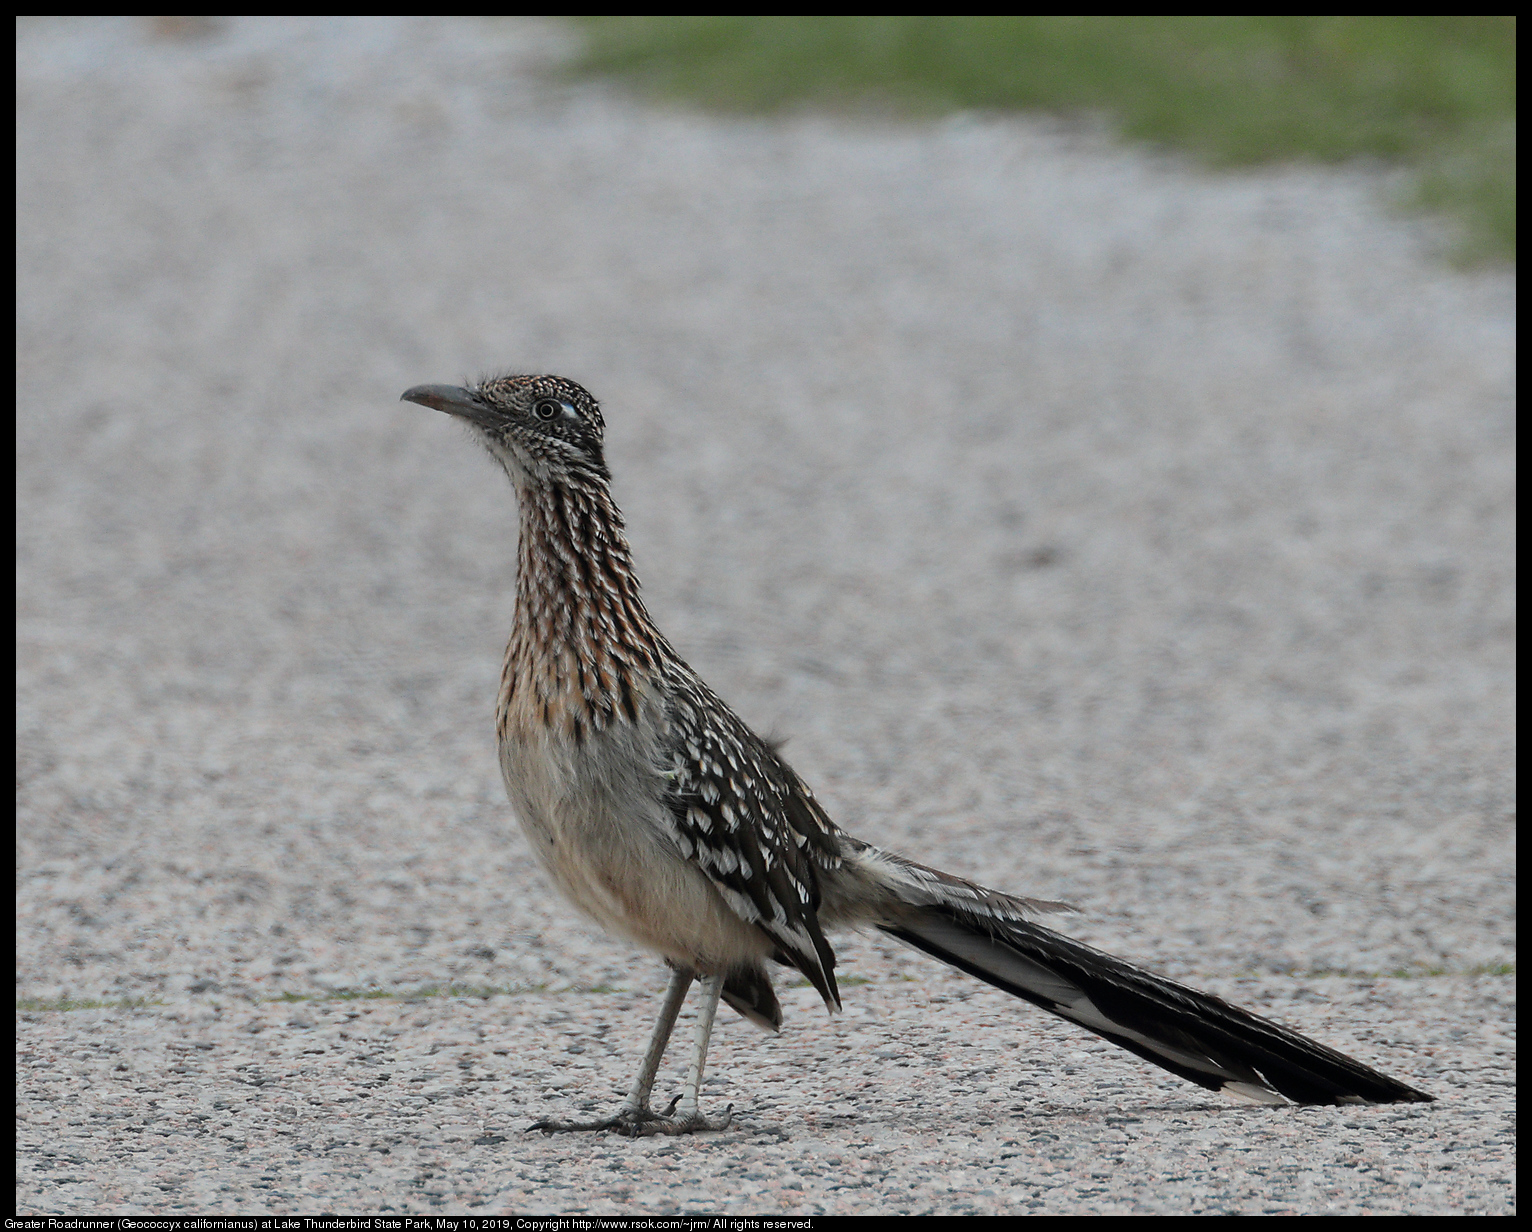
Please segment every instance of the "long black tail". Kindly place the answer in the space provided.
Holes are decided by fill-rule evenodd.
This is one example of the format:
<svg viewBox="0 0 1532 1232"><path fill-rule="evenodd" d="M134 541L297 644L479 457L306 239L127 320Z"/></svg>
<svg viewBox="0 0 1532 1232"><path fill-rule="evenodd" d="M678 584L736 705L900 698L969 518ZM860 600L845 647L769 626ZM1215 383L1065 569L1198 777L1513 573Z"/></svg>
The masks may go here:
<svg viewBox="0 0 1532 1232"><path fill-rule="evenodd" d="M997 918L951 903L918 904L882 930L965 972L1083 1027L1161 1067L1202 1086L1266 1104L1368 1104L1433 1101L1432 1097L1282 1026L1213 997L1152 974L1056 932L1020 918Z"/></svg>

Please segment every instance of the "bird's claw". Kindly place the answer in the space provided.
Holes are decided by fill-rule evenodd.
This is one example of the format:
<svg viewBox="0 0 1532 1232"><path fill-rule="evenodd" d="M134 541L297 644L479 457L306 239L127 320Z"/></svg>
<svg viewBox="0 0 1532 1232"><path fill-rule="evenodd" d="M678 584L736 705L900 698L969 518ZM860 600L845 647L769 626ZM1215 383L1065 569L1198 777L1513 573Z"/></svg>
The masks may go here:
<svg viewBox="0 0 1532 1232"><path fill-rule="evenodd" d="M671 1101L663 1114L646 1109L624 1109L611 1117L594 1122L568 1122L544 1117L529 1126L527 1132L537 1130L547 1134L563 1132L595 1132L612 1131L628 1137L664 1135L674 1136L703 1132L722 1132L732 1124L732 1103L728 1106L722 1118L713 1121L697 1113L682 1118L673 1115L680 1101L678 1097Z"/></svg>

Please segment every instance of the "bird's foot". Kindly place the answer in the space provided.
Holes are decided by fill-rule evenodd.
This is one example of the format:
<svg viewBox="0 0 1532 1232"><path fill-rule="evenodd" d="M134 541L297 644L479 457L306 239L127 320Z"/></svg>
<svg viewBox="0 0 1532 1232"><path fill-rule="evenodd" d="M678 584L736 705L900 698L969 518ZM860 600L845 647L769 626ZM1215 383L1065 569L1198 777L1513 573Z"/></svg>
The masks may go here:
<svg viewBox="0 0 1532 1232"><path fill-rule="evenodd" d="M705 1132L718 1132L728 1128L732 1120L732 1103L721 1119L711 1120L694 1110L688 1115L674 1115L679 1102L679 1095L662 1114L647 1108L624 1108L612 1117L592 1122L569 1122L543 1117L528 1127L528 1131L538 1130L547 1134L563 1132L592 1132L611 1131L630 1137L661 1135L678 1135Z"/></svg>

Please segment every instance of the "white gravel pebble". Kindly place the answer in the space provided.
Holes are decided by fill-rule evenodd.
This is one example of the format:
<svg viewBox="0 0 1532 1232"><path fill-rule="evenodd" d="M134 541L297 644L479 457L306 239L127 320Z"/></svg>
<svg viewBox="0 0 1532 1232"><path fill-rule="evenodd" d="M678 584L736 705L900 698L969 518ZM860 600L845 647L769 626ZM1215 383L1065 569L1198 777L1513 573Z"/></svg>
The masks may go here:
<svg viewBox="0 0 1532 1232"><path fill-rule="evenodd" d="M24 19L18 24L18 1211L23 1213L311 1212L1513 1212L1514 979L1483 972L1514 960L1514 275L1444 265L1430 225L1390 216L1381 174L1299 168L1215 177L1061 123L977 115L918 125L849 118L726 119L655 107L554 73L568 36L539 23L458 18ZM730 1132L686 1141L526 1136L535 1115L611 1105L627 1083L664 977L551 897L503 803L489 721L514 584L514 511L503 477L442 418L396 402L404 387L501 367L569 374L605 401L611 461L650 607L677 646L753 724L792 738L787 754L848 830L998 886L1080 903L1071 933L1290 1022L1442 1097L1423 1108L1270 1110L1232 1106L880 938L846 939L847 1013L828 1021L810 988L787 988L781 1037L722 1022L705 1098L737 1116Z"/></svg>

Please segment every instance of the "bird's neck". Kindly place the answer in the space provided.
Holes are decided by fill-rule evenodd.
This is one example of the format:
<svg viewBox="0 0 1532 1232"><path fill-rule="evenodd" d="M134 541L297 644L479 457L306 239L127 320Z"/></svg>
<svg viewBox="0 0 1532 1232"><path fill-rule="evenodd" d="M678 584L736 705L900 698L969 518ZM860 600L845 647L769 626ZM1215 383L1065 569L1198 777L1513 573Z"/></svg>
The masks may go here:
<svg viewBox="0 0 1532 1232"><path fill-rule="evenodd" d="M520 517L516 610L502 684L501 723L509 713L525 709L529 716L543 709L578 740L624 717L631 722L659 663L662 641L642 603L621 516L604 485L538 485L517 486Z"/></svg>

